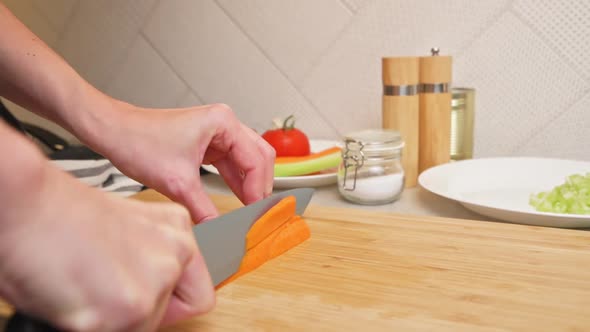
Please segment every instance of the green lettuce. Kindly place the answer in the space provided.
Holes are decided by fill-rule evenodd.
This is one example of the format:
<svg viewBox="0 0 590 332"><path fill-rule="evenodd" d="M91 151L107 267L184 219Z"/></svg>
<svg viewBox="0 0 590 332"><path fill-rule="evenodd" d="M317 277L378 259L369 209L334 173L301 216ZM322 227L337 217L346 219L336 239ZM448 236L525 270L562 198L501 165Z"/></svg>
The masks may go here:
<svg viewBox="0 0 590 332"><path fill-rule="evenodd" d="M565 183L559 185L548 191L530 194L529 204L534 207L537 211L546 212L572 214L590 214L590 172L585 175L579 174L574 174L566 177Z"/></svg>

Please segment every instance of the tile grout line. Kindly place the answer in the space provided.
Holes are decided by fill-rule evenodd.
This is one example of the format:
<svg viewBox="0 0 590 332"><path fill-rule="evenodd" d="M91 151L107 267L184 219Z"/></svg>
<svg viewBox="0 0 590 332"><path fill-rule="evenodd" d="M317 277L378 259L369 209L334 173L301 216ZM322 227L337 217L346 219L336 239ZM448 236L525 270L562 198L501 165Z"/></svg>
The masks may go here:
<svg viewBox="0 0 590 332"><path fill-rule="evenodd" d="M548 128L553 123L563 116L568 113L579 103L586 97L590 96L590 88L585 88L587 89L583 90L578 98L576 98L565 107L562 111L557 113L553 117L537 127L528 137L523 140L519 146L513 148L510 152L511 154L515 154L523 148L527 146L532 140L542 134L544 130Z"/></svg>
<svg viewBox="0 0 590 332"><path fill-rule="evenodd" d="M245 30L223 6L219 2L219 0L212 0L217 6L228 18L242 33L256 48L283 77L293 88L311 107L327 125L338 136L342 135L339 131L326 117L317 107L299 88L296 84L290 80L288 76L271 58L263 49Z"/></svg>
<svg viewBox="0 0 590 332"><path fill-rule="evenodd" d="M357 14L353 13L348 21L333 40L329 42L329 45L323 50L321 54L316 57L311 63L309 67L303 75L301 82L302 87L306 81L313 71L314 72L317 67L321 64L323 59L325 58L332 48L342 37L348 30L352 24Z"/></svg>
<svg viewBox="0 0 590 332"><path fill-rule="evenodd" d="M356 12L349 3L345 0L339 0L339 1L350 13L354 15Z"/></svg>
<svg viewBox="0 0 590 332"><path fill-rule="evenodd" d="M511 153L516 153L528 144L544 130L551 126L551 124L569 112L578 103L590 93L590 88L587 87L585 90L582 90L580 96L576 98L549 120L537 127L536 130L523 140L520 146L512 148ZM551 42L544 37L542 33L533 26L519 13L512 8L509 10L518 20L528 28L555 54L559 56L570 70L575 73L579 79L588 84L589 80L582 75L573 63L558 50L554 46Z"/></svg>
<svg viewBox="0 0 590 332"><path fill-rule="evenodd" d="M154 0L154 4L153 4L145 18L142 23L139 27L139 32L142 32L147 24L153 17L155 13L156 9L160 4L160 0ZM77 0L79 1L81 0Z"/></svg>
<svg viewBox="0 0 590 332"><path fill-rule="evenodd" d="M490 30L492 26L498 22L507 12L509 12L515 0L510 0L505 6L502 10L501 10L487 22L484 24L482 24L482 28L474 35L474 37L467 41L460 49L456 54L455 57L458 59L482 36L488 31Z"/></svg>
<svg viewBox="0 0 590 332"><path fill-rule="evenodd" d="M117 67L123 66L126 62L130 60L131 49L137 42L141 37L140 33L142 28L140 25L138 33L136 35L129 44L127 49L125 53L121 58L119 62ZM153 7L149 9L147 16L146 14L146 20L149 19L158 3L159 0L155 0L153 5L151 6ZM116 76L114 73L112 78L106 83L104 88L105 92L106 92L113 83L113 81ZM115 73L117 72L116 70Z"/></svg>
<svg viewBox="0 0 590 332"><path fill-rule="evenodd" d="M135 38L126 46L121 57L122 61L118 61L114 66L120 67L128 60L131 52L132 47L139 37L142 29L142 25L140 24L137 29ZM97 84L97 86L103 86L102 90L106 91L110 87L113 82L114 78L116 77L117 71L113 70L105 77L105 82L100 82L103 84ZM160 0L156 0L147 13L143 19L144 21L151 17L157 6Z"/></svg>
<svg viewBox="0 0 590 332"><path fill-rule="evenodd" d="M329 43L328 47L315 59L311 63L310 67L303 76L301 83L302 86L307 80L310 74L320 65L322 61L327 55L332 48L342 37L349 29L358 13L358 10L352 14L349 20L334 39ZM368 6L373 5L375 1L371 0L370 3L365 3L359 10Z"/></svg>
<svg viewBox="0 0 590 332"><path fill-rule="evenodd" d="M174 104L174 108L184 108L189 107L206 105L205 103L200 100L200 98L196 97L196 93L194 93L190 87L185 86L185 88L183 92L182 90L182 94L180 94ZM199 104L197 104L189 106L181 106L181 102L184 100L186 95L191 95L195 96L198 100Z"/></svg>
<svg viewBox="0 0 590 332"><path fill-rule="evenodd" d="M201 103L206 104L206 100L196 91L192 87L186 80L183 76L179 74L177 70L173 67L166 57L158 50L152 42L142 29L139 33L140 37L144 39L144 40L149 46L158 56L166 65L171 71L185 86L186 90L193 93ZM176 101L176 104L178 104L183 96L180 96L179 100Z"/></svg>
<svg viewBox="0 0 590 332"><path fill-rule="evenodd" d="M174 103L174 107L178 108L178 106L187 92L190 94L194 95L201 104L206 104L206 103L198 92L194 90L190 84L180 75L168 60L156 47L144 32L145 27L150 20L155 16L156 9L161 2L160 0L155 0L154 4L149 13L146 17L143 24L139 28L138 37L142 38L166 66L184 85L184 90Z"/></svg>
<svg viewBox="0 0 590 332"><path fill-rule="evenodd" d="M568 57L567 57L556 47L549 40L545 38L542 32L537 29L527 20L518 12L511 7L510 11L518 20L532 31L533 31L536 36L544 42L546 46L547 46L555 53L560 56L570 69L578 75L578 77L587 83L590 83L590 77L586 77L582 75L576 65L570 61Z"/></svg>
<svg viewBox="0 0 590 332"><path fill-rule="evenodd" d="M538 136L545 129L551 125L555 121L570 111L572 107L573 107L590 93L590 89L582 90L580 98L576 98L565 107L564 110L558 113L545 123L540 125L533 133L523 140L520 145L511 149L510 153L516 153ZM554 49L553 45L543 38L541 34L517 13L513 8L514 1L511 1L504 10L500 11L498 15L492 20L492 24L498 21L501 17L507 13L513 14L518 20L534 32L534 34L544 42L551 50L557 54L561 54ZM457 58L461 57L466 50L488 30L491 24L486 24L487 28L482 29L482 31L462 48L457 57ZM569 68L578 74L578 78L585 82L589 82L584 77L580 75L573 65L567 58L565 62Z"/></svg>

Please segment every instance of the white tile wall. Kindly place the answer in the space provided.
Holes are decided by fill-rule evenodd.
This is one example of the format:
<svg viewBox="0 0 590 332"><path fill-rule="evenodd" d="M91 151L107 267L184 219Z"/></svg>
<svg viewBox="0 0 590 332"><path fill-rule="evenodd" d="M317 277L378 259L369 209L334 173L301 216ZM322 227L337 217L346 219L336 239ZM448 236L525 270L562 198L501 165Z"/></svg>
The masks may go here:
<svg viewBox="0 0 590 332"><path fill-rule="evenodd" d="M456 61L457 80L477 87L484 86L486 89L478 89L477 95L478 111L476 115L477 135L475 142L477 156L492 156L511 155L530 137L548 125L558 114L562 113L581 97L590 86L587 82L580 78L576 71L560 60L559 56L511 12L507 12L478 38ZM523 45L517 48L511 45ZM502 69L497 66L502 63ZM568 135L564 133L562 138Z"/></svg>
<svg viewBox="0 0 590 332"><path fill-rule="evenodd" d="M300 119L299 124L306 127L315 137L330 131L329 124L317 118L317 113L287 78L277 68L251 41L214 1L201 1L177 0L160 2L144 29L145 35L177 71L183 75L190 86L207 103L223 102L229 104L246 124L258 130L270 126L272 117L294 114ZM185 15L177 15L181 11Z"/></svg>
<svg viewBox="0 0 590 332"><path fill-rule="evenodd" d="M357 12L362 6L366 4L369 0L342 0L343 4L352 12Z"/></svg>
<svg viewBox="0 0 590 332"><path fill-rule="evenodd" d="M217 102L228 103L245 123L259 130L269 126L273 117L296 114L299 125L315 138L338 138L347 131L380 126L381 95L380 60L381 56L426 54L431 46L440 46L442 53L454 56L454 84L477 88L475 157L507 155L532 155L590 160L590 146L586 137L590 129L590 34L590 3L586 0L481 0L423 0L409 1L373 0L113 0L95 1L62 0L6 0L7 5L35 32L57 50L89 81L117 98L152 107L189 106Z"/></svg>
<svg viewBox="0 0 590 332"><path fill-rule="evenodd" d="M80 1L70 19L66 24L64 32L56 46L57 49L72 66L83 76L100 89L104 89L114 77L115 67L125 60L131 44L136 38L141 25L146 19L156 0L104 0L102 1Z"/></svg>
<svg viewBox="0 0 590 332"><path fill-rule="evenodd" d="M40 11L47 20L51 25L53 29L59 33L63 32L64 27L77 4L78 0L53 0L49 1L45 0L32 0L32 3L35 8Z"/></svg>
<svg viewBox="0 0 590 332"><path fill-rule="evenodd" d="M546 0L542 1L536 0L517 0L515 3L515 12L522 17L523 20L532 27L537 34L565 60L572 64L586 79L590 79L590 56L588 56L588 44L590 41L590 1L556 1Z"/></svg>
<svg viewBox="0 0 590 332"><path fill-rule="evenodd" d="M202 105L204 104L197 95L193 94L195 93L189 89L187 89L183 94L179 101L177 102L176 107L184 108L185 107L191 107L195 106Z"/></svg>
<svg viewBox="0 0 590 332"><path fill-rule="evenodd" d="M347 24L352 15L340 0L291 0L279 1L257 0L253 1L231 0L217 0L228 14L242 29L248 36L269 58L295 85L299 85L313 64L326 50Z"/></svg>
<svg viewBox="0 0 590 332"><path fill-rule="evenodd" d="M535 156L544 156L549 154L555 157L573 159L583 159L588 160L590 152L590 140L588 136L590 132L590 93L574 104L572 108L560 113L557 117L553 119L549 125L540 129L532 135L528 141L518 148L516 152L520 155Z"/></svg>
<svg viewBox="0 0 590 332"><path fill-rule="evenodd" d="M393 55L426 55L432 46L439 46L443 54L455 54L472 41L482 28L496 17L505 7L505 1L488 1L483 4L469 0L455 1L426 1L404 2L383 0L370 2L355 15L347 29L333 45L303 83L303 92L308 95L321 112L331 119L342 134L364 126L381 126L381 57ZM417 27L412 30L407 27Z"/></svg>
<svg viewBox="0 0 590 332"><path fill-rule="evenodd" d="M140 34L133 43L125 60L116 66L116 73L109 85L106 89L106 93L116 98L123 99L134 104L146 107L170 108L175 106L186 91L186 86L176 74Z"/></svg>

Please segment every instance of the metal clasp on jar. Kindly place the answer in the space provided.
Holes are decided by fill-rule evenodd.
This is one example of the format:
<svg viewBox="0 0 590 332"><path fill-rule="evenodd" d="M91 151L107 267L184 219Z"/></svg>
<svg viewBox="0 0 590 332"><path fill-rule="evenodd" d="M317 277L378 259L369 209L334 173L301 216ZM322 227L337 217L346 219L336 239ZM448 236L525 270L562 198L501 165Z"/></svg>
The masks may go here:
<svg viewBox="0 0 590 332"><path fill-rule="evenodd" d="M342 185L345 190L350 191L354 191L356 187L357 176L359 168L363 166L365 158L363 151L364 145L360 142L353 140L345 140L345 150L343 151L344 177ZM348 177L348 171L349 167L354 167L354 174L353 183L351 188L347 187L346 185ZM356 147L352 150L351 147Z"/></svg>

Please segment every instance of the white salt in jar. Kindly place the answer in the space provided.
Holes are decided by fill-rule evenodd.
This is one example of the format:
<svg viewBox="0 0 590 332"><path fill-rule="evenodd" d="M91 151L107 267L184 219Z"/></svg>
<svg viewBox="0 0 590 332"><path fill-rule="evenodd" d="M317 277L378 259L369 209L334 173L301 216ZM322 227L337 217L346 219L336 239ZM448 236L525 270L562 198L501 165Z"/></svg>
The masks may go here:
<svg viewBox="0 0 590 332"><path fill-rule="evenodd" d="M352 133L346 136L344 140L345 145L342 151L342 161L338 170L338 188L341 195L346 199L355 203L369 205L379 205L393 202L399 198L404 188L405 176L401 161L401 153L404 143L399 132L394 130L378 129L370 129Z"/></svg>

